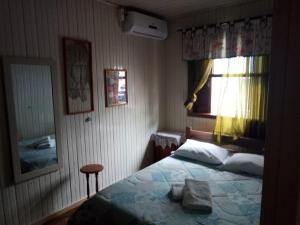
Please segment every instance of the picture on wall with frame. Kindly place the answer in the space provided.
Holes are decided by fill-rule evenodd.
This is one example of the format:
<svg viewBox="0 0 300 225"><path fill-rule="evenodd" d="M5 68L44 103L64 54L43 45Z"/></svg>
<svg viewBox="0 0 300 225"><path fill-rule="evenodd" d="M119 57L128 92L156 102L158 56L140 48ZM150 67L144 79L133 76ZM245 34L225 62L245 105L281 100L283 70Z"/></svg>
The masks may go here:
<svg viewBox="0 0 300 225"><path fill-rule="evenodd" d="M105 103L106 107L116 106L120 105L124 105L128 103L128 99L127 74L127 70L125 69L105 69L104 72L105 95Z"/></svg>
<svg viewBox="0 0 300 225"><path fill-rule="evenodd" d="M66 109L67 114L75 114L89 112L94 111L93 92L92 62L91 42L84 40L69 38L64 36L63 41L64 64L65 80Z"/></svg>

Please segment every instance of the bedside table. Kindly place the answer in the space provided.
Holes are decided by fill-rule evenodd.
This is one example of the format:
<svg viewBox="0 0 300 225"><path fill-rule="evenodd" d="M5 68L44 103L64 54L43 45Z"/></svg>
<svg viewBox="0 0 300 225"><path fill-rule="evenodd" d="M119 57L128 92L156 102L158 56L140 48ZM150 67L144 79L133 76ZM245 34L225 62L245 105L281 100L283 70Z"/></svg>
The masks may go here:
<svg viewBox="0 0 300 225"><path fill-rule="evenodd" d="M169 131L160 131L151 135L151 141L153 141L154 150L154 154L155 160L156 162L172 154L171 153L171 152L176 150L183 142L184 137L184 133L175 132Z"/></svg>

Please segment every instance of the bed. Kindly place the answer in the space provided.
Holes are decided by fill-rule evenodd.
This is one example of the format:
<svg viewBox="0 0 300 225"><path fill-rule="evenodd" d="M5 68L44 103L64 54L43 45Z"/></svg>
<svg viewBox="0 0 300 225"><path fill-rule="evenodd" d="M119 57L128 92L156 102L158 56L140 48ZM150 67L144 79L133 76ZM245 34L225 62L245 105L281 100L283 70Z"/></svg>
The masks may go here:
<svg viewBox="0 0 300 225"><path fill-rule="evenodd" d="M219 224L250 225L259 224L262 181L260 177L251 176L223 171L219 170L218 167L182 158L172 155L106 188L84 203L69 220L69 225L100 225L104 224L115 225L181 225L185 224L189 225L200 224L210 225ZM212 213L208 214L198 212L184 209L180 203L171 201L168 195L172 183L183 183L186 178L195 178L201 180L208 181L211 190L213 209ZM188 139L194 135L199 136L191 130L187 135Z"/></svg>

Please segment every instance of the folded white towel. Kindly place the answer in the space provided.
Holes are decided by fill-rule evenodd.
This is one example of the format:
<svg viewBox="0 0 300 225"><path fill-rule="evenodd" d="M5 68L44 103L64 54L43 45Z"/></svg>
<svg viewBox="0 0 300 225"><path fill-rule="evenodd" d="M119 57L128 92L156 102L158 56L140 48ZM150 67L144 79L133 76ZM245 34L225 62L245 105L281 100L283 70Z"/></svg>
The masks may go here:
<svg viewBox="0 0 300 225"><path fill-rule="evenodd" d="M52 148L56 147L56 143L55 140L52 139L47 142L41 143L34 147L37 149L41 149Z"/></svg>
<svg viewBox="0 0 300 225"><path fill-rule="evenodd" d="M172 184L171 187L170 196L173 201L178 201L182 200L183 196L183 191L185 184L181 183L175 183L177 184Z"/></svg>
<svg viewBox="0 0 300 225"><path fill-rule="evenodd" d="M49 143L51 140L50 136L48 136L43 138L42 138L28 145L29 148L37 148L37 146L45 144L49 144Z"/></svg>
<svg viewBox="0 0 300 225"><path fill-rule="evenodd" d="M208 182L204 181L200 181L191 179L186 179L184 188L183 193L183 199L182 203L183 207L190 209L195 209L200 210L204 212L210 213L212 210L211 194Z"/></svg>

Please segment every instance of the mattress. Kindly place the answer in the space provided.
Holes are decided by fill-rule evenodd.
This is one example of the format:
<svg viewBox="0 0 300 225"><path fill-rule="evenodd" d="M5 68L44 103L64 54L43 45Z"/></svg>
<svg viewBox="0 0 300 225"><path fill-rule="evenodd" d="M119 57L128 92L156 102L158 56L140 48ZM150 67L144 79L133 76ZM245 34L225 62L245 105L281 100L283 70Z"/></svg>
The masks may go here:
<svg viewBox="0 0 300 225"><path fill-rule="evenodd" d="M197 225L201 224L208 225L250 225L259 224L262 183L261 178L221 171L214 167L196 162L170 156L98 192L94 197L85 202L69 220L69 225L100 225L104 224L119 225ZM210 214L184 209L180 203L171 201L168 196L170 189L172 183L184 183L185 178L193 178L201 180L208 181L211 190L213 210Z"/></svg>

